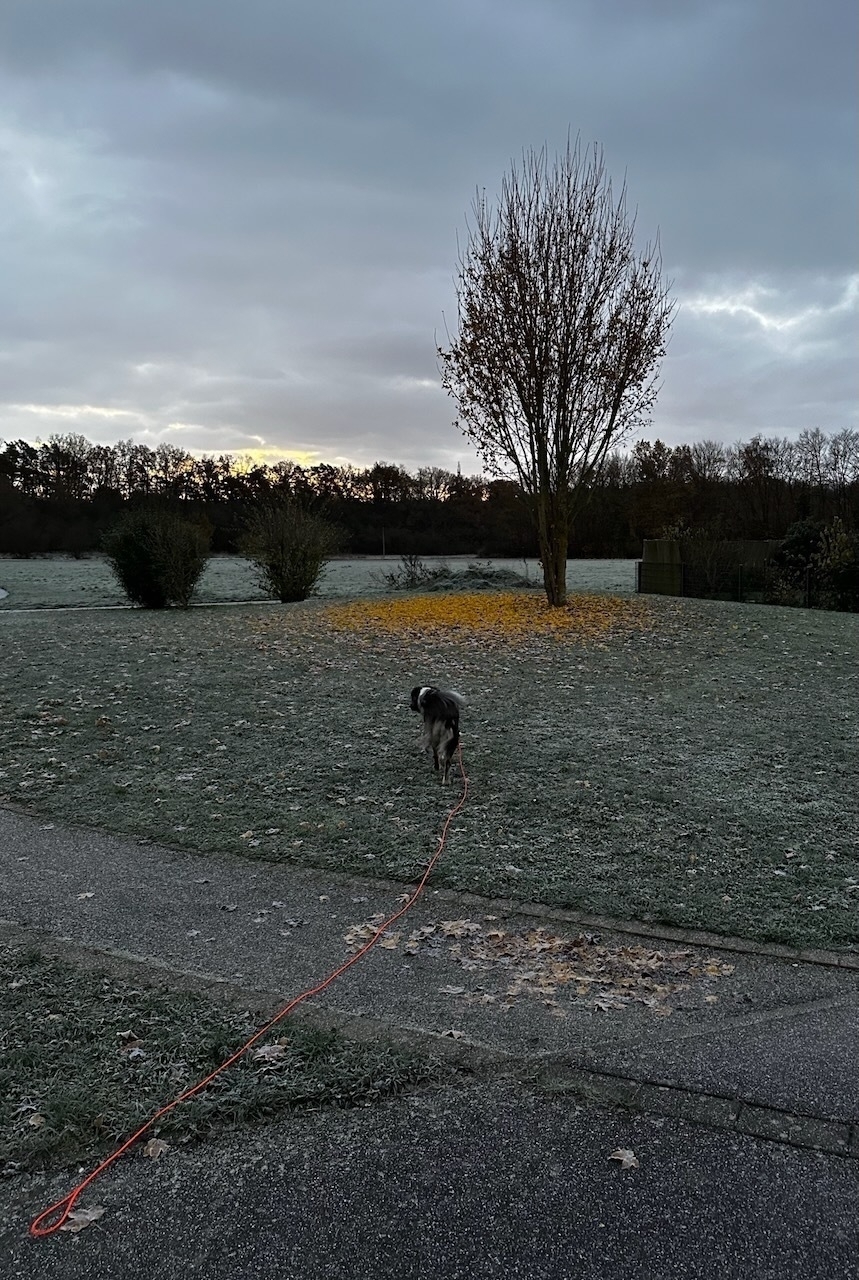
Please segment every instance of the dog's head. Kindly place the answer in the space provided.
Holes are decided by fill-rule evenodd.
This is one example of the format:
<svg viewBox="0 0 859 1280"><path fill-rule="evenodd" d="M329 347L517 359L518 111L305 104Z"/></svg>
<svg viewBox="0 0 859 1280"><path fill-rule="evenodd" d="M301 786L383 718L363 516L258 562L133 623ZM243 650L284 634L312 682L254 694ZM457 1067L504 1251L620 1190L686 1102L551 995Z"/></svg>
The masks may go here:
<svg viewBox="0 0 859 1280"><path fill-rule="evenodd" d="M417 686L412 689L410 705L412 711L419 712L423 710L425 701L428 694L435 692L432 686Z"/></svg>
<svg viewBox="0 0 859 1280"><path fill-rule="evenodd" d="M412 710L434 718L452 716L457 719L460 708L464 705L464 700L460 694L453 690L444 690L434 686L417 686L412 689L410 704Z"/></svg>

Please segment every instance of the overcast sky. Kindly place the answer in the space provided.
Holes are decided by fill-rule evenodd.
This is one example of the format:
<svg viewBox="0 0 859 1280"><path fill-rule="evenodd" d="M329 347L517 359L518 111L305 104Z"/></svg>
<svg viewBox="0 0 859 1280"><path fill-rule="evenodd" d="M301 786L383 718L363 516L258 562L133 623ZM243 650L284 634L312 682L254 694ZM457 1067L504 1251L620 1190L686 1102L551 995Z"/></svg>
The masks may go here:
<svg viewBox="0 0 859 1280"><path fill-rule="evenodd" d="M76 431L95 442L169 442L190 450L367 465L377 460L478 470L439 381L434 343L453 320L457 246L477 187L494 196L510 163L531 147L564 148L568 132L603 146L610 173L627 181L642 244L659 229L665 267L679 305L652 425L644 435L675 443L857 426L857 119L855 61L859 8L851 0L306 0L1 0L0 28L0 441Z"/></svg>

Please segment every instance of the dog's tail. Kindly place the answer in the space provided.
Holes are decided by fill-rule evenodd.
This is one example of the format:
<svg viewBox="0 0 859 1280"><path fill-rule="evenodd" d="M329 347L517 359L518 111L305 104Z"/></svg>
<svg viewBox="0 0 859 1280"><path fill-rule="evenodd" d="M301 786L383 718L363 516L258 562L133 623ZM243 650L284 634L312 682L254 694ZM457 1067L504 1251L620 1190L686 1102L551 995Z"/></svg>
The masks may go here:
<svg viewBox="0 0 859 1280"><path fill-rule="evenodd" d="M455 690L444 690L445 695L451 699L461 708L466 705L464 697Z"/></svg>

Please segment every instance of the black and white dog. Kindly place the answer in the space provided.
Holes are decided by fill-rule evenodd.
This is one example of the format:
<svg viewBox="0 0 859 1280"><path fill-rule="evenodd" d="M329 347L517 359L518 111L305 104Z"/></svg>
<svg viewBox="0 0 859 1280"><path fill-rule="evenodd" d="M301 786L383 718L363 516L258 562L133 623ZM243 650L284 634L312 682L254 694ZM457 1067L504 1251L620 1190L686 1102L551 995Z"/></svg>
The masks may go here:
<svg viewBox="0 0 859 1280"><path fill-rule="evenodd" d="M460 695L454 691L443 690L433 686L416 686L411 693L411 709L423 715L423 737L425 749L432 751L435 771L442 770L442 784L447 783L451 761L459 743L459 713L464 701Z"/></svg>

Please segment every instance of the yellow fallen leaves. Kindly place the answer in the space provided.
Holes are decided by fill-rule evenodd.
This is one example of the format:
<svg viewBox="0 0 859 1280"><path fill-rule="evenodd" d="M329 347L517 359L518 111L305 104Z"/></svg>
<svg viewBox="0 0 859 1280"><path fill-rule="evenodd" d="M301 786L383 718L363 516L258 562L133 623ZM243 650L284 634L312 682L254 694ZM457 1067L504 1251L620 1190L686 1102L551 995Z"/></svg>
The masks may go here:
<svg viewBox="0 0 859 1280"><path fill-rule="evenodd" d="M480 593L426 594L388 600L365 600L326 608L321 615L331 628L337 631L369 631L412 636L443 632L487 638L517 638L535 635L550 635L584 641L598 639L617 629L650 629L651 615L644 601L596 594L578 594L571 596L564 608L551 608L542 596L518 592Z"/></svg>

